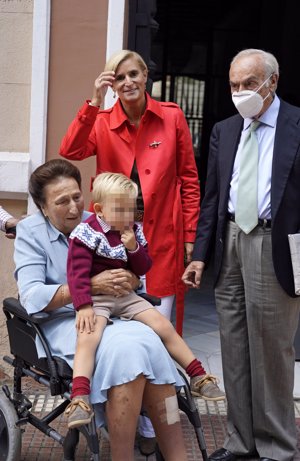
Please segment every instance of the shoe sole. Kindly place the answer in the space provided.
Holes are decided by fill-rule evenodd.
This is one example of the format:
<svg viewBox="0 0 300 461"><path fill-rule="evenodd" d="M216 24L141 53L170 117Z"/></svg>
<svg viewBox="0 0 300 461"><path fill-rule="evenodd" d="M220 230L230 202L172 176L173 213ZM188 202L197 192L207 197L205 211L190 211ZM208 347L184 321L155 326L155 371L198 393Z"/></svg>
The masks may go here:
<svg viewBox="0 0 300 461"><path fill-rule="evenodd" d="M92 419L94 415L94 413L92 413L90 417L87 419L77 420L73 422L71 422L67 424L69 429L71 429L79 427L83 425L85 425L91 423Z"/></svg>
<svg viewBox="0 0 300 461"><path fill-rule="evenodd" d="M148 450L143 448L143 442L141 441L138 442L138 448L140 452L142 455L147 457L155 453L157 442L156 438L155 441L152 441L153 445L154 445L153 448L148 447Z"/></svg>
<svg viewBox="0 0 300 461"><path fill-rule="evenodd" d="M155 448L153 451L149 452L143 451L139 448L139 450L142 455L147 457L155 453Z"/></svg>
<svg viewBox="0 0 300 461"><path fill-rule="evenodd" d="M192 391L191 392L192 396L200 398L204 400L211 401L219 401L226 400L226 396L214 397L206 397L196 392Z"/></svg>

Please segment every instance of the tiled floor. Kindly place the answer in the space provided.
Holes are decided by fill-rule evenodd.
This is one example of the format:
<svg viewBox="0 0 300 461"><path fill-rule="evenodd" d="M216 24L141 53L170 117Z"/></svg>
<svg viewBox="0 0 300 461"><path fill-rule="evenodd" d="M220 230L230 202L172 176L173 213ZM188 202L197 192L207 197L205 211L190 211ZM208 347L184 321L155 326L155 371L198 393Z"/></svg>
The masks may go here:
<svg viewBox="0 0 300 461"><path fill-rule="evenodd" d="M210 272L205 275L201 290L190 290L186 296L186 306L184 326L184 337L196 355L203 363L206 369L213 374L217 375L220 380L220 387L223 388L222 370L218 324L215 307ZM206 402L198 398L197 403L200 415L208 454L222 446L226 431L226 402ZM21 461L46 461L62 459L62 448L55 442L32 427L26 426L23 436ZM40 417L47 410L59 403L59 399L50 397L44 389L35 384L29 393L36 415ZM189 461L194 461L202 459L195 433L185 414L181 413L181 418ZM300 395L300 363L296 361L295 370L295 417L300 419L300 403L297 399ZM90 455L84 438L82 436L76 456L76 460L90 460ZM100 441L101 461L109 461L110 457L108 440L102 436ZM65 434L66 426L62 418L58 418L53 425ZM135 460L142 461L146 459L135 449ZM147 457L149 461L155 461L155 455ZM300 461L300 457L294 460Z"/></svg>

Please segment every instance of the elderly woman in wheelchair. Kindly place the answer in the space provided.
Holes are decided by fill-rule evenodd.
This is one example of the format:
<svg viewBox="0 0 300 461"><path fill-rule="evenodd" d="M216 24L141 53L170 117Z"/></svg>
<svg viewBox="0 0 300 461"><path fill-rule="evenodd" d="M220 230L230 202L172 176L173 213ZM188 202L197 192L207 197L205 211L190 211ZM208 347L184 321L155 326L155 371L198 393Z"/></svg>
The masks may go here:
<svg viewBox="0 0 300 461"><path fill-rule="evenodd" d="M183 461L187 459L180 423L178 401L174 385L180 386L184 383L158 336L148 327L139 322L124 322L114 318L114 324L105 329L101 343L97 350L90 399L95 411L95 417L90 425L77 429L70 429L64 438L48 425L64 411L69 402L73 360L76 343L75 315L66 278L66 266L69 233L86 217L81 190L81 179L79 170L66 160L51 160L33 172L30 179L29 190L39 211L18 224L15 251L16 276L21 304L13 299L4 300L4 310L7 320L11 350L16 359L4 358L15 367L13 396L6 386L0 400L0 444L4 449L4 455L0 460L13 461L19 459L21 442L11 442L19 439L20 424L29 422L64 446L64 461L74 460L79 431L86 436L94 460L100 460L96 426L108 425L112 461L134 460L134 444L137 422L142 406L150 417L156 432L158 445L157 458L173 461ZM25 374L49 386L52 395L62 395L67 398L60 406L40 421L30 411L31 404L22 393L21 379ZM121 296L138 287L139 281L131 272L121 269L102 272L91 279L92 294L110 294ZM195 427L203 458L207 458L200 421L192 399L182 399L181 406ZM14 425L14 435L9 433ZM42 212L47 208L47 216Z"/></svg>

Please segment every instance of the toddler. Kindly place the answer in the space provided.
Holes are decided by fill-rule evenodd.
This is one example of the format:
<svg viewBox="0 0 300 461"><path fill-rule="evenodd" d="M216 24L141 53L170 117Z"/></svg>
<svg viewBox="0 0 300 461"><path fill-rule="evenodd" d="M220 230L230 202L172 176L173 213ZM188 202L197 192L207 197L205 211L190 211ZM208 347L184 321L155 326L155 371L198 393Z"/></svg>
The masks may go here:
<svg viewBox="0 0 300 461"><path fill-rule="evenodd" d="M217 385L215 377L207 373L169 321L148 302L133 292L121 297L110 295L91 296L90 278L96 274L108 269L125 268L140 276L150 270L152 264L147 249L147 243L143 233L141 224L134 224L134 215L138 190L136 184L124 175L113 173L102 173L96 177L93 187L94 214L77 226L70 236L67 269L68 282L74 306L76 310L77 345L74 361L71 402L64 412L68 418L68 427L73 428L90 422L93 415L92 408L89 402L90 382L94 366L94 357L105 327L111 322L110 317L119 317L123 319L140 321L152 328L160 337L170 354L186 371L191 378L191 390L194 395L210 400L221 400L226 397Z"/></svg>

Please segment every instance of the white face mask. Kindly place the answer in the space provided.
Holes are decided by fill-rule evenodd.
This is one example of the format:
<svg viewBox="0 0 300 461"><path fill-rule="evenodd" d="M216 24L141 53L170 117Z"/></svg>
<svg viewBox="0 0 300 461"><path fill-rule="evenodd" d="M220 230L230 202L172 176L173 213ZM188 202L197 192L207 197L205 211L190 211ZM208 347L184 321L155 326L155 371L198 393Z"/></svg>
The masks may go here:
<svg viewBox="0 0 300 461"><path fill-rule="evenodd" d="M244 118L250 118L254 117L259 114L262 109L264 101L270 95L270 91L264 99L258 92L265 84L269 80L272 75L272 73L255 91L251 90L244 90L237 92L232 92L232 100L236 108L240 114Z"/></svg>

